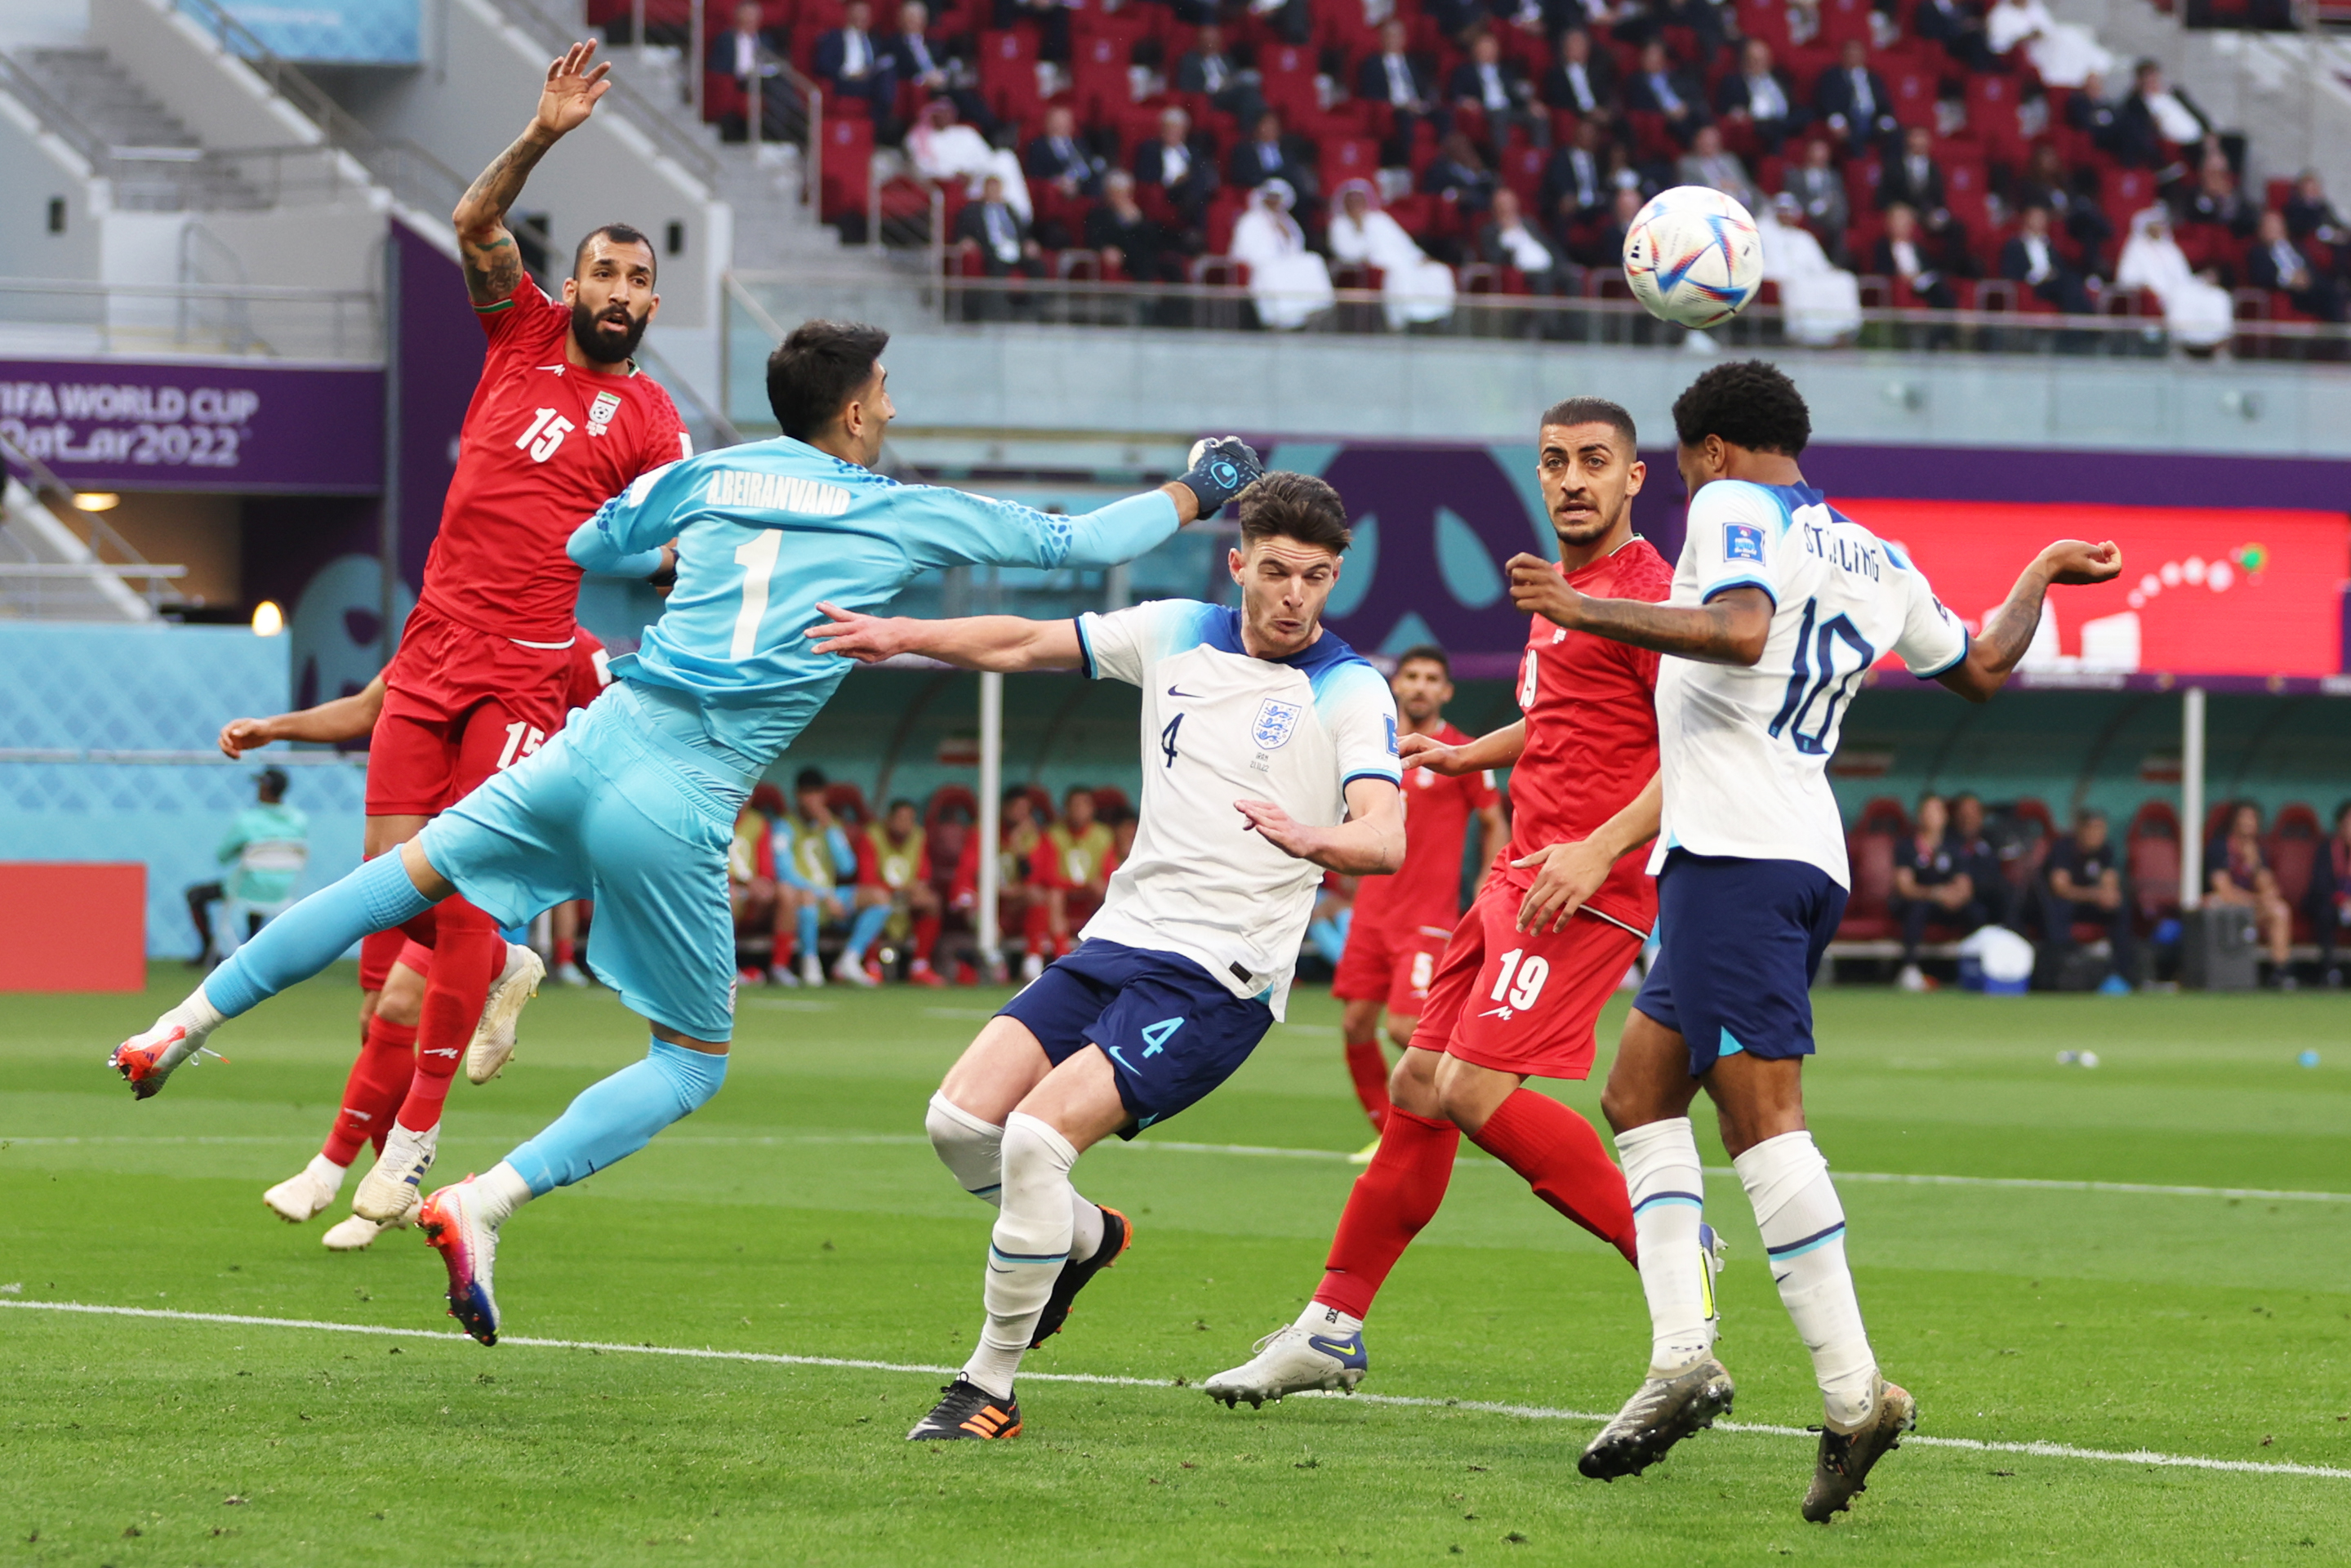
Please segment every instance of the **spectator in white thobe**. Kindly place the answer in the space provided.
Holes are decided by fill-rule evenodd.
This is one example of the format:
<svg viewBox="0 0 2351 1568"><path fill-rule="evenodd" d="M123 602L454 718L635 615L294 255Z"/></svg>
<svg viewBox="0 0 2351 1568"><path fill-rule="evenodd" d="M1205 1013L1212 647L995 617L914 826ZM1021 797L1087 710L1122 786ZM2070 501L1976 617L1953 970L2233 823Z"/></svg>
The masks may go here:
<svg viewBox="0 0 2351 1568"><path fill-rule="evenodd" d="M2116 283L2119 287L2148 289L2162 302L2167 326L2171 335L2190 350L2210 350L2228 340L2233 331L2233 304L2228 290L2197 275L2171 234L2168 211L2158 204L2136 214L2116 266Z"/></svg>
<svg viewBox="0 0 2351 1568"><path fill-rule="evenodd" d="M956 105L948 99L934 99L924 110L914 127L907 132L904 149L918 172L925 178L942 181L963 180L967 196L979 199L986 179L992 174L1001 179L1004 202L1026 223L1033 222L1034 214L1025 174L1015 152L994 147L972 127L958 123Z"/></svg>
<svg viewBox="0 0 2351 1568"><path fill-rule="evenodd" d="M1308 249L1301 228L1289 214L1296 194L1286 180L1275 178L1263 182L1252 194L1251 205L1236 222L1228 255L1249 267L1249 290L1260 322L1270 329L1292 330L1304 327L1311 317L1332 307L1335 293L1324 257Z"/></svg>
<svg viewBox="0 0 2351 1568"><path fill-rule="evenodd" d="M1455 282L1450 268L1426 256L1399 224L1378 206L1375 193L1368 181L1353 180L1340 187L1338 213L1330 220L1329 241L1332 257L1344 262L1367 264L1382 270L1383 309L1390 330L1404 330L1407 326L1447 320L1454 308Z"/></svg>
<svg viewBox="0 0 2351 1568"><path fill-rule="evenodd" d="M1802 204L1792 194L1783 192L1757 214L1763 277L1778 286L1787 337L1792 342L1823 347L1855 336L1862 325L1857 280L1853 273L1834 267L1817 239L1802 225Z"/></svg>

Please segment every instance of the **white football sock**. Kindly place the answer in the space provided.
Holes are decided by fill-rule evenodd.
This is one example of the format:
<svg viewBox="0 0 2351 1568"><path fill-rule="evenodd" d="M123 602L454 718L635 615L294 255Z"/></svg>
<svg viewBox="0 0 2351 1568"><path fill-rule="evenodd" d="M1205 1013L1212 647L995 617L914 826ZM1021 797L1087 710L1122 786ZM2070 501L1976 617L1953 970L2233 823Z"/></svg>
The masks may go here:
<svg viewBox="0 0 2351 1568"><path fill-rule="evenodd" d="M934 1093L926 1117L926 1129L935 1152L967 1192L1000 1207L1002 1127L987 1123L955 1105L941 1093ZM1072 1190L1072 1234L1069 1255L1081 1260L1090 1258L1102 1247L1105 1226L1100 1207Z"/></svg>
<svg viewBox="0 0 2351 1568"><path fill-rule="evenodd" d="M511 1165L503 1161L472 1181L481 1203L481 1212L484 1222L495 1230L509 1218L514 1211L534 1196L528 1183Z"/></svg>
<svg viewBox="0 0 2351 1568"><path fill-rule="evenodd" d="M1829 1425L1844 1432L1856 1428L1872 1412L1876 1366L1861 1316L1844 1251L1844 1216L1823 1159L1808 1132L1798 1131L1768 1139L1738 1156L1733 1163L1750 1197L1782 1298L1813 1361Z"/></svg>
<svg viewBox="0 0 2351 1568"><path fill-rule="evenodd" d="M225 1021L225 1016L210 1002L201 983L188 997L161 1016L153 1029L160 1030L177 1025L186 1028L190 1041L201 1041Z"/></svg>
<svg viewBox="0 0 2351 1568"><path fill-rule="evenodd" d="M1016 1111L1007 1119L1003 1145L1002 1211L993 1229L984 1281L984 1301L987 1313L977 1347L962 1375L999 1399L1010 1397L1017 1372L1053 1286L1071 1252L1074 1212L1069 1174L1078 1155L1073 1146L1043 1120Z"/></svg>
<svg viewBox="0 0 2351 1568"><path fill-rule="evenodd" d="M1690 1121L1684 1116L1642 1125L1614 1137L1634 1211L1640 1278L1653 1321L1652 1373L1669 1374L1686 1367L1711 1351L1716 1327L1709 1320L1711 1281L1699 1237L1704 1193L1700 1159Z"/></svg>
<svg viewBox="0 0 2351 1568"><path fill-rule="evenodd" d="M305 1173L323 1185L330 1196L338 1194L348 1174L349 1166L334 1163L323 1152L312 1157Z"/></svg>
<svg viewBox="0 0 2351 1568"><path fill-rule="evenodd" d="M1295 1326L1308 1332L1341 1338L1360 1332L1364 1325L1362 1319L1318 1301L1311 1301L1296 1321Z"/></svg>

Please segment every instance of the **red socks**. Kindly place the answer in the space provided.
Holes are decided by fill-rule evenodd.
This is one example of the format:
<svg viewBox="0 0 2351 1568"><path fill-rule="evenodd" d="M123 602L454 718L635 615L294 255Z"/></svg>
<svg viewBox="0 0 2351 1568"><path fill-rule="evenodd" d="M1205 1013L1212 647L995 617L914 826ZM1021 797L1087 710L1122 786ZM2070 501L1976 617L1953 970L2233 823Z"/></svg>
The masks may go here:
<svg viewBox="0 0 2351 1568"><path fill-rule="evenodd" d="M505 941L489 915L456 895L436 905L437 931L418 1031L414 1074L396 1118L402 1127L421 1132L437 1125L452 1078L477 1026L491 985L504 967Z"/></svg>
<svg viewBox="0 0 2351 1568"><path fill-rule="evenodd" d="M942 920L938 915L917 916L914 921L912 930L913 956L916 960L927 963L932 957L941 929Z"/></svg>
<svg viewBox="0 0 2351 1568"><path fill-rule="evenodd" d="M559 967L573 963L576 956L576 945L574 939L566 937L557 937L551 942L556 967Z"/></svg>
<svg viewBox="0 0 2351 1568"><path fill-rule="evenodd" d="M1344 1050L1346 1065L1355 1092L1374 1130L1384 1130L1391 1103L1387 1090L1388 1066L1376 1038L1368 1040L1345 1042Z"/></svg>
<svg viewBox="0 0 2351 1568"><path fill-rule="evenodd" d="M1610 1159L1594 1128L1578 1113L1543 1094L1521 1088L1507 1097L1472 1140L1524 1178L1541 1198L1588 1231L1616 1247L1629 1263L1637 1260L1630 1199L1623 1174Z"/></svg>
<svg viewBox="0 0 2351 1568"><path fill-rule="evenodd" d="M1379 1147L1368 1169L1354 1184L1333 1239L1323 1281L1312 1299L1359 1319L1367 1316L1373 1301L1396 1260L1438 1209L1447 1190L1459 1139L1458 1130L1449 1122L1426 1118L1393 1106L1387 1113Z"/></svg>
<svg viewBox="0 0 2351 1568"><path fill-rule="evenodd" d="M409 1087L414 1066L415 1026L393 1024L377 1016L367 1026L362 1046L348 1077L340 1109L321 1151L332 1163L348 1167L371 1141L379 1148Z"/></svg>

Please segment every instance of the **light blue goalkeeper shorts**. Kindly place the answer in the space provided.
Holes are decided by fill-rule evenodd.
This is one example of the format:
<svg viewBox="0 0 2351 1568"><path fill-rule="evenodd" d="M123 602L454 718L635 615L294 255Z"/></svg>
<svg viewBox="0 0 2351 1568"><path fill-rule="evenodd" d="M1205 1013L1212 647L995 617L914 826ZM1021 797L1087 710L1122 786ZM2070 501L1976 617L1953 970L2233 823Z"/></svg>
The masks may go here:
<svg viewBox="0 0 2351 1568"><path fill-rule="evenodd" d="M695 1040L718 1043L731 1040L734 1010L734 936L726 866L736 819L753 781L728 772L659 728L645 704L624 684L617 684L532 755L504 770L428 824L418 841L433 867L502 925L522 925L556 904L580 897L595 901L588 962L632 1010Z"/></svg>

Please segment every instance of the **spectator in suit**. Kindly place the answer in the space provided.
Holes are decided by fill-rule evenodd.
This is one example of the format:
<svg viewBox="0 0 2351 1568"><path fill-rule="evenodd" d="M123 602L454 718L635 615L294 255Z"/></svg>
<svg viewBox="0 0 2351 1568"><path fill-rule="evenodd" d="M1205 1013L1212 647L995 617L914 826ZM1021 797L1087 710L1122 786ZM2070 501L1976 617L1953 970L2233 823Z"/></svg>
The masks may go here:
<svg viewBox="0 0 2351 1568"><path fill-rule="evenodd" d="M2038 297L2069 315L2089 315L2095 311L2095 302L2081 274L2067 265L2058 253L2051 229L2051 211L2044 205L2032 205L2022 210L2021 229L2002 246L2000 261L2001 276L2030 287Z"/></svg>
<svg viewBox="0 0 2351 1568"><path fill-rule="evenodd" d="M1232 115L1241 124L1253 125L1265 106L1252 73L1246 73L1228 50L1222 26L1213 22L1197 28L1194 47L1179 58L1174 83L1176 91L1204 96L1217 110Z"/></svg>
<svg viewBox="0 0 2351 1568"><path fill-rule="evenodd" d="M1915 210L1898 203L1885 212L1886 231L1877 241L1871 269L1879 276L1905 279L1916 298L1933 308L1954 309L1959 301L1939 247L1921 230Z"/></svg>
<svg viewBox="0 0 2351 1568"><path fill-rule="evenodd" d="M2216 146L2202 154L2196 190L2187 198L2181 222L2214 225L2241 239L2250 237L2255 230L2259 214L2242 194L2235 174L2225 154Z"/></svg>
<svg viewBox="0 0 2351 1568"><path fill-rule="evenodd" d="M2074 949L2073 930L2076 923L2104 925L2109 936L2109 974L2100 988L2115 994L2129 990L2133 970L2133 912L2122 873L2121 861L2103 812L2085 809L2076 813L2074 833L2058 839L2052 848L2041 880L2042 922L2046 946L2060 956Z"/></svg>
<svg viewBox="0 0 2351 1568"><path fill-rule="evenodd" d="M2095 147L2111 156L2121 157L2122 133L2120 105L2108 99L2103 77L2094 73L2067 100L2064 111L2066 123L2090 139Z"/></svg>
<svg viewBox="0 0 2351 1568"><path fill-rule="evenodd" d="M1763 153L1776 156L1788 138L1803 128L1809 118L1798 104L1792 78L1775 67L1769 44L1759 38L1749 38L1742 47L1740 69L1723 78L1715 99L1718 118L1727 123L1750 125Z"/></svg>
<svg viewBox="0 0 2351 1568"><path fill-rule="evenodd" d="M1137 148L1133 172L1139 187L1159 187L1190 228L1202 227L1207 203L1217 185L1217 175L1205 146L1192 135L1188 113L1172 106L1161 114L1159 137Z"/></svg>
<svg viewBox="0 0 2351 1568"><path fill-rule="evenodd" d="M2344 296L2337 280L2317 271L2290 237L2283 212L2270 209L2260 217L2257 236L2247 256L2247 277L2253 286L2286 293L2297 309L2328 322L2341 323L2346 318Z"/></svg>
<svg viewBox="0 0 2351 1568"><path fill-rule="evenodd" d="M1550 118L1535 105L1533 89L1519 65L1502 58L1500 41L1489 31L1480 30L1475 34L1467 58L1456 68L1448 86L1448 96L1457 106L1482 111L1488 125L1489 148L1498 152L1508 143L1508 129L1514 124L1522 127L1534 146L1548 147L1550 141Z"/></svg>
<svg viewBox="0 0 2351 1568"><path fill-rule="evenodd" d="M977 89L976 74L947 39L931 36L930 16L925 0L904 0L898 10L897 31L887 43L888 55L898 81L914 83L921 97L950 97L964 120L985 130L994 122Z"/></svg>
<svg viewBox="0 0 2351 1568"><path fill-rule="evenodd" d="M1007 203L1002 179L993 173L985 178L980 198L966 204L957 215L954 235L959 252L978 254L987 277L1001 277L1017 274L1035 277L1042 275L1041 249L1031 235L1028 222Z"/></svg>
<svg viewBox="0 0 2351 1568"><path fill-rule="evenodd" d="M2118 108L2112 152L2125 162L2140 167L2166 171L2168 179L2177 162L2174 149L2199 145L2212 131L2210 121L2183 90L2168 87L2159 63L2143 59L2136 67L2134 90Z"/></svg>
<svg viewBox="0 0 2351 1568"><path fill-rule="evenodd" d="M1394 133L1382 156L1393 166L1407 163L1416 125L1434 111L1436 89L1431 71L1406 53L1407 30L1404 23L1391 18L1380 26L1381 50L1365 57L1357 69L1354 97L1368 101L1385 104L1392 110Z"/></svg>
<svg viewBox="0 0 2351 1568"><path fill-rule="evenodd" d="M2322 177L2314 171L2306 170L2298 176L2294 191L2283 205L2283 213L2290 236L2298 242L2314 243L2325 247L2332 256L2333 269L2339 275L2351 273L2351 232L2332 206L2324 187Z"/></svg>
<svg viewBox="0 0 2351 1568"><path fill-rule="evenodd" d="M1591 270L1610 267L1622 268L1625 239L1646 201L1638 188L1619 186L1614 190L1608 221L1588 232L1592 236L1582 252L1573 258Z"/></svg>
<svg viewBox="0 0 2351 1568"><path fill-rule="evenodd" d="M1065 198L1099 195L1103 161L1091 150L1078 133L1073 111L1068 106L1056 104L1048 109L1041 134L1031 140L1024 152L1023 166L1031 185L1049 184L1057 187Z"/></svg>
<svg viewBox="0 0 2351 1568"><path fill-rule="evenodd" d="M1930 217L1945 208L1944 177L1931 153L1932 135L1921 126L1907 129L1900 154L1884 162L1874 199L1881 211L1899 202Z"/></svg>
<svg viewBox="0 0 2351 1568"><path fill-rule="evenodd" d="M1785 172L1782 189L1798 199L1806 224L1834 260L1844 255L1850 219L1849 202L1843 176L1834 164L1830 141L1816 135L1806 143L1802 162Z"/></svg>
<svg viewBox="0 0 2351 1568"><path fill-rule="evenodd" d="M892 123L895 107L896 79L893 54L880 44L871 32L872 10L869 0L849 0L843 10L843 26L820 36L813 56L814 69L831 97L864 99L877 129L877 140L893 141L896 138Z"/></svg>
<svg viewBox="0 0 2351 1568"><path fill-rule="evenodd" d="M1687 74L1671 69L1663 42L1653 40L1641 48L1639 68L1626 84L1625 102L1628 110L1662 115L1670 131L1682 145L1688 146L1698 127L1705 122L1701 86Z"/></svg>
<svg viewBox="0 0 2351 1568"><path fill-rule="evenodd" d="M1253 189L1270 179L1283 179L1300 197L1311 202L1319 194L1316 173L1306 148L1301 140L1284 136L1280 116L1270 110L1258 118L1253 139L1236 147L1228 162L1227 182L1238 188Z"/></svg>
<svg viewBox="0 0 2351 1568"><path fill-rule="evenodd" d="M1464 214L1481 214L1489 204L1497 182L1467 133L1457 130L1447 133L1441 141L1438 156L1424 170L1419 184L1420 191L1451 199Z"/></svg>
<svg viewBox="0 0 2351 1568"><path fill-rule="evenodd" d="M1119 271L1137 281L1171 281L1181 276L1181 256L1175 249L1172 236L1144 214L1135 201L1135 178L1124 170L1112 169L1102 179L1103 200L1089 211L1085 222L1085 245L1098 253L1106 275Z"/></svg>
<svg viewBox="0 0 2351 1568"><path fill-rule="evenodd" d="M2230 810L2222 835L2207 843L2204 859L2207 902L2247 907L2252 911L2255 923L2269 949L2272 969L2269 983L2291 990L2295 983L2290 968L2292 911L2282 895L2260 838L2262 821L2258 805L2242 800Z"/></svg>
<svg viewBox="0 0 2351 1568"><path fill-rule="evenodd" d="M2035 147L2024 175L2011 187L2008 204L2016 211L2036 204L2048 206L2053 221L2080 248L2085 269L2102 273L2101 258L2105 246L2114 238L2114 228L2093 193L2074 187L2074 180L2094 181L2095 173L2086 170L2069 175L2053 145L2043 142Z"/></svg>
<svg viewBox="0 0 2351 1568"><path fill-rule="evenodd" d="M798 110L788 92L771 90L779 73L778 61L783 40L762 26L763 9L758 0L745 0L735 8L734 26L713 38L705 61L708 73L731 78L748 99L758 84L763 140L782 141L798 134ZM720 116L717 122L723 141L740 141L747 139L747 122L744 111L730 111Z"/></svg>
<svg viewBox="0 0 2351 1568"><path fill-rule="evenodd" d="M1948 842L1949 813L1945 800L1930 792L1918 802L1914 836L1897 845L1889 910L1903 925L1903 966L1897 980L1902 989L1916 992L1930 988L1917 960L1930 923L1945 925L1964 935L1991 921L1977 896L1972 875L1959 864L1959 857Z"/></svg>
<svg viewBox="0 0 2351 1568"><path fill-rule="evenodd" d="M1620 109L1620 92L1609 56L1594 50L1590 34L1579 26L1563 30L1558 35L1555 61L1544 76L1541 101L1552 108L1568 110L1584 120L1613 119Z"/></svg>
<svg viewBox="0 0 2351 1568"><path fill-rule="evenodd" d="M1506 187L1495 190L1486 222L1479 230L1477 251L1480 259L1491 265L1514 267L1523 276L1529 291L1537 295L1567 294L1572 273L1555 242L1527 222L1516 193Z"/></svg>
<svg viewBox="0 0 2351 1568"><path fill-rule="evenodd" d="M1040 32L1039 58L1064 63L1071 58L1071 26L1069 11L1064 0L994 0L992 10L993 25L997 31L1009 31L1024 19L1034 24Z"/></svg>
<svg viewBox="0 0 2351 1568"><path fill-rule="evenodd" d="M1545 170L1542 187L1544 205L1563 227L1591 222L1608 206L1611 190L1604 161L1604 133L1598 119L1587 118L1578 123L1573 141L1555 151Z"/></svg>
<svg viewBox="0 0 2351 1568"><path fill-rule="evenodd" d="M1989 73L1999 68L1986 40L1984 18L1980 8L1969 0L1920 0L1913 14L1912 29L1921 38L1939 45L1952 59L1974 74Z"/></svg>
<svg viewBox="0 0 2351 1568"><path fill-rule="evenodd" d="M1978 901L1984 905L1989 920L2016 928L2022 923L2014 918L2011 887L2001 868L2001 860L1986 831L1986 812L1980 796L1971 790L1963 790L1950 797L1950 826L1947 836L1960 866L1973 880Z"/></svg>
<svg viewBox="0 0 2351 1568"><path fill-rule="evenodd" d="M1729 195L1753 213L1758 204L1757 193L1740 158L1724 149L1719 127L1711 124L1699 127L1693 139L1690 151L1678 160L1675 171L1680 183L1709 187Z"/></svg>
<svg viewBox="0 0 2351 1568"><path fill-rule="evenodd" d="M2345 977L2335 957L2340 934L2351 925L2351 800L2339 804L2332 832L2314 859L2306 907L2317 938L2322 982L2330 988L2341 988Z"/></svg>
<svg viewBox="0 0 2351 1568"><path fill-rule="evenodd" d="M1891 111L1893 100L1883 76L1869 66L1867 46L1859 39L1848 39L1843 46L1839 64L1823 74L1815 89L1815 109L1828 131L1855 151L1872 143L1892 141L1899 128Z"/></svg>

